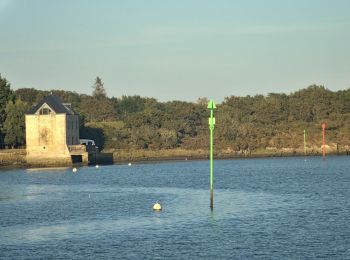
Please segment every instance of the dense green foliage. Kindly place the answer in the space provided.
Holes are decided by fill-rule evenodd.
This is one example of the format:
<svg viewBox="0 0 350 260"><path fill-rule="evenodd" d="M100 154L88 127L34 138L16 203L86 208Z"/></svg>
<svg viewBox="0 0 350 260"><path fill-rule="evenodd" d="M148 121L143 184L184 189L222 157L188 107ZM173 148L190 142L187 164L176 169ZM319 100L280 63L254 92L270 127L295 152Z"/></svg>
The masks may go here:
<svg viewBox="0 0 350 260"><path fill-rule="evenodd" d="M10 87L10 85L6 79L1 77L1 73L0 76L0 148L3 146L4 142L4 138L5 136L3 128L4 127L4 123L6 119L6 107L9 101L13 101L14 100L14 96L13 92Z"/></svg>
<svg viewBox="0 0 350 260"><path fill-rule="evenodd" d="M283 149L288 148L295 149L303 147L303 130L307 130L307 141L309 149L318 149L321 145L321 123L325 122L327 126L326 144L348 149L350 145L350 89L333 92L322 86L314 85L290 94L282 94L272 93L266 96L261 95L241 97L233 96L227 97L218 107L215 114L217 124L214 132L215 144L217 148L240 152L246 152L264 149ZM95 139L97 144L107 150L120 149L128 150L135 149L169 149L179 147L186 149L199 149L208 147L208 122L209 112L207 108L207 98L200 98L196 103L180 101L160 102L153 98L134 96L108 97L105 92L102 81L99 77L95 82L93 95L79 94L75 92L58 90L44 91L24 88L15 91L16 98L32 105L38 102L46 95L51 93L61 97L66 103L72 103L73 108L80 114L81 132L81 138Z"/></svg>
<svg viewBox="0 0 350 260"><path fill-rule="evenodd" d="M5 135L4 141L6 145L13 147L23 145L25 141L25 114L30 108L26 103L20 100L16 100L16 103L9 102L6 107L6 119L4 123L4 127L3 127Z"/></svg>

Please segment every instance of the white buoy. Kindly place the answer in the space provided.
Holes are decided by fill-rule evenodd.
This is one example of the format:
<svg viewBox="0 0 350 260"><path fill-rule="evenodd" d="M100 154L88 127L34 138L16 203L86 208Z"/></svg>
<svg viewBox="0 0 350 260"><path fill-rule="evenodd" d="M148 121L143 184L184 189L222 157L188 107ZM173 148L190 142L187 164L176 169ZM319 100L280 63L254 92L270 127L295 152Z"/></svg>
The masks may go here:
<svg viewBox="0 0 350 260"><path fill-rule="evenodd" d="M129 162L128 165L129 166L133 165Z"/></svg>
<svg viewBox="0 0 350 260"><path fill-rule="evenodd" d="M77 168L74 167L72 170L72 172L75 172L73 173L77 172Z"/></svg>
<svg viewBox="0 0 350 260"><path fill-rule="evenodd" d="M99 165L94 166L97 168L99 168Z"/></svg>
<svg viewBox="0 0 350 260"><path fill-rule="evenodd" d="M153 209L155 211L161 211L162 209L161 204L158 202L154 204Z"/></svg>

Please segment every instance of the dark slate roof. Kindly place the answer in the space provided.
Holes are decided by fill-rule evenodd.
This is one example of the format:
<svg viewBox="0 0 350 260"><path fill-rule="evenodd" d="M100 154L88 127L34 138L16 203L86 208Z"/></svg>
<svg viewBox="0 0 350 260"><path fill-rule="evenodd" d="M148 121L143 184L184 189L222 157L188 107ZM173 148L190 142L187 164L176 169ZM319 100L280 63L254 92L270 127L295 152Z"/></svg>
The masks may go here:
<svg viewBox="0 0 350 260"><path fill-rule="evenodd" d="M48 95L50 96L47 96L40 102L29 110L27 114L35 114L40 107L45 103L56 113L59 114L67 114L72 115L75 113L63 104L62 100L57 96L52 95Z"/></svg>

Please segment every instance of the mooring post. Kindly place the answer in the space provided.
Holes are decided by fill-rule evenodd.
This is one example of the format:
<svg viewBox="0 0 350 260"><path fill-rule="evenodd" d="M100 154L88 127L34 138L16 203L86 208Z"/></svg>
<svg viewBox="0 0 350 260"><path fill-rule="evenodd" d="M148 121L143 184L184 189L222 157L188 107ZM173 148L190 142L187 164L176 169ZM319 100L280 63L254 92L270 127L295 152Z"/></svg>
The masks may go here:
<svg viewBox="0 0 350 260"><path fill-rule="evenodd" d="M213 100L210 100L209 104L208 105L208 109L210 109L211 113L209 120L210 139L210 207L212 211L213 209L214 200L213 187L213 133L215 125L214 109L216 109L216 106Z"/></svg>
<svg viewBox="0 0 350 260"><path fill-rule="evenodd" d="M306 131L304 128L304 154L306 157Z"/></svg>
<svg viewBox="0 0 350 260"><path fill-rule="evenodd" d="M324 123L322 123L322 147L323 157L324 159L326 155L325 144L325 132L326 124Z"/></svg>

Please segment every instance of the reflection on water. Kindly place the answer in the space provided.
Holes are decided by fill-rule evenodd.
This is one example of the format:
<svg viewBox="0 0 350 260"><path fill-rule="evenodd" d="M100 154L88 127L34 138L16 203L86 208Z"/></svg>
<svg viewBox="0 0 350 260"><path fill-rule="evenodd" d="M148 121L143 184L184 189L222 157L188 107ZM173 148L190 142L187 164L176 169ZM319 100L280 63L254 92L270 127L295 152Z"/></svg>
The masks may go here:
<svg viewBox="0 0 350 260"><path fill-rule="evenodd" d="M0 173L0 249L0 257L11 259L27 258L74 258L91 259L130 258L135 259L146 258L204 258L221 259L242 258L246 259L263 258L314 258L343 259L349 257L350 231L348 224L350 220L349 186L350 180L348 157L327 157L327 164L317 158L310 157L305 163L304 158L237 160L217 161L214 188L214 212L209 209L208 164L204 161L135 165L128 167L118 165L98 168L80 168L76 175L69 168L37 171L15 170ZM155 201L162 201L163 212L155 212L151 209Z"/></svg>
<svg viewBox="0 0 350 260"><path fill-rule="evenodd" d="M25 170L30 173L39 172L47 172L45 173L51 172L62 171L66 171L71 168L68 167L52 167L48 168L30 168Z"/></svg>
<svg viewBox="0 0 350 260"><path fill-rule="evenodd" d="M15 199L15 197L5 196L0 196L0 201L4 201L8 200Z"/></svg>

